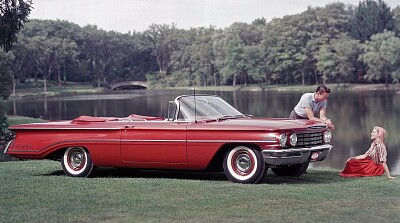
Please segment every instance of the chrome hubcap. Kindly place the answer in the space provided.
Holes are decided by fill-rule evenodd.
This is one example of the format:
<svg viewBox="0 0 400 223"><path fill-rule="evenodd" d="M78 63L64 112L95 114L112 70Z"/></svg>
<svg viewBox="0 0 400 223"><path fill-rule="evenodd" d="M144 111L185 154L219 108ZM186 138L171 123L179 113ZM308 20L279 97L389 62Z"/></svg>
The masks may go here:
<svg viewBox="0 0 400 223"><path fill-rule="evenodd" d="M80 167L83 163L84 162L84 158L83 154L79 151L73 151L70 156L70 163L73 168L76 169L80 168Z"/></svg>
<svg viewBox="0 0 400 223"><path fill-rule="evenodd" d="M241 154L237 157L236 162L237 169L241 172L246 172L251 168L252 164L251 158L246 154Z"/></svg>

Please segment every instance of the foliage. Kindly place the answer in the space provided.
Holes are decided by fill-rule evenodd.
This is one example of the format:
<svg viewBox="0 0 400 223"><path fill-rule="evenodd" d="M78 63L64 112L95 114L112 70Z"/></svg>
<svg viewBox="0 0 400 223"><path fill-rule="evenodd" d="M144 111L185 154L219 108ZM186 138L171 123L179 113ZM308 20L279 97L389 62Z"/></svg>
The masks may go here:
<svg viewBox="0 0 400 223"><path fill-rule="evenodd" d="M355 66L358 58L358 56L361 52L361 46L359 42L349 37L345 34L341 34L343 35L339 35L337 39L332 39L329 44L322 45L316 55L317 63L317 70L323 74L323 80L329 80L334 81L338 83L341 82L344 84L350 80L348 79L355 79L350 76L355 73L354 72L356 68Z"/></svg>
<svg viewBox="0 0 400 223"><path fill-rule="evenodd" d="M367 64L368 68L366 78L370 80L385 80L385 83L388 84L391 78L395 83L399 82L400 76L400 38L396 36L394 32L386 32L378 34L371 36L371 41L367 41L364 48L365 53L360 56L360 60Z"/></svg>
<svg viewBox="0 0 400 223"><path fill-rule="evenodd" d="M32 8L32 0L0 0L0 40L1 42L0 47L4 49L5 51L9 51L14 43L17 42L17 34L23 27L24 23L29 21L28 18Z"/></svg>
<svg viewBox="0 0 400 223"><path fill-rule="evenodd" d="M12 83L12 78L11 74L12 68L11 61L14 59L12 54L10 53L0 52L0 68L1 66L0 73L0 100L7 100L11 92L11 88L10 87Z"/></svg>
<svg viewBox="0 0 400 223"><path fill-rule="evenodd" d="M17 33L22 29L25 22L28 22L28 17L31 11L31 0L0 0L0 48L3 48L5 52L9 51L13 45L18 40ZM9 137L9 133L7 130L8 125L6 120L5 113L5 109L3 105L4 101L8 98L11 92L10 86L12 86L11 82L12 78L12 60L16 58L11 54L4 54L0 53L0 125L0 147L2 147Z"/></svg>
<svg viewBox="0 0 400 223"><path fill-rule="evenodd" d="M350 34L355 38L363 42L370 40L371 36L378 33L382 33L384 30L391 31L395 31L395 25L394 21L393 13L388 5L384 1L380 0L376 1L372 0L363 0L365 1L360 1L358 6L355 10L352 18L350 24Z"/></svg>
<svg viewBox="0 0 400 223"><path fill-rule="evenodd" d="M397 6L392 10L393 14L393 16L395 24L395 31L396 33L400 33L400 5Z"/></svg>
<svg viewBox="0 0 400 223"><path fill-rule="evenodd" d="M398 63L392 63L387 78L375 78L357 79L368 71L370 76L378 70L367 66L372 65L355 58L362 53L363 46L374 34L383 33L385 29L399 35L399 6L392 10L382 1L365 0L356 7L338 3L329 4L324 7L309 8L302 13L283 17L267 22L264 18L256 19L251 23L236 22L224 29L217 29L213 27L202 27L186 30L178 29L175 24L152 24L146 31L123 34L116 32L103 30L93 25L81 26L67 21L33 20L26 24L18 36L20 40L10 51L2 71L12 78L12 84L3 85L6 91L18 94L18 86L30 79L41 85L45 93L49 81L58 83L58 87L62 88L69 82L91 82L93 86L102 87L109 86L113 83L132 80L148 81L150 85L158 88L174 86L221 86L225 85L238 86L257 84L262 86L275 84L292 85L296 84L307 85L323 83L351 83L360 81L373 82L397 82ZM362 22L369 21L368 26Z"/></svg>

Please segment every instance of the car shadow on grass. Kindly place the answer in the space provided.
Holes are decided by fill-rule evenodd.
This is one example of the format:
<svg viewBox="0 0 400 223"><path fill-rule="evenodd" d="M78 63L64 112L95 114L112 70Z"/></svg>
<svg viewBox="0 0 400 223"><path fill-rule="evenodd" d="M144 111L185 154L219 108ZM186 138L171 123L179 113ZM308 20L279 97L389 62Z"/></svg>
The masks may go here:
<svg viewBox="0 0 400 223"><path fill-rule="evenodd" d="M347 179L339 176L339 171L329 170L307 170L307 173L306 173L299 177L279 176L277 176L270 171L266 174L266 178L265 176L260 183L271 184L324 184L335 183L343 181L347 181L345 180Z"/></svg>
<svg viewBox="0 0 400 223"><path fill-rule="evenodd" d="M97 168L90 177L93 178L139 178L152 179L150 178L159 179L170 179L193 180L216 181L223 181L230 182L223 172L188 171L180 170L156 170L140 169L118 168ZM259 183L262 184L316 184L321 183L321 184L338 182L347 180L345 178L340 177L338 171L328 170L308 170L308 172L299 177L277 176L269 169L267 173ZM50 176L66 176L62 169L45 175Z"/></svg>

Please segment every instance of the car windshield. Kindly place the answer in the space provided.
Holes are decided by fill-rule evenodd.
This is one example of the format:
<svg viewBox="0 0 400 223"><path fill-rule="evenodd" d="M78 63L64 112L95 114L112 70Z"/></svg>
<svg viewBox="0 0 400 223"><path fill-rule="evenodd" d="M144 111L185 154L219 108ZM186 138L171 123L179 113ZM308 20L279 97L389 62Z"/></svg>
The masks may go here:
<svg viewBox="0 0 400 223"><path fill-rule="evenodd" d="M244 117L244 115L218 96L206 95L198 95L194 96L181 96L176 99L176 101L179 107L179 111L177 115L177 120L184 121L189 121L216 120L232 118Z"/></svg>

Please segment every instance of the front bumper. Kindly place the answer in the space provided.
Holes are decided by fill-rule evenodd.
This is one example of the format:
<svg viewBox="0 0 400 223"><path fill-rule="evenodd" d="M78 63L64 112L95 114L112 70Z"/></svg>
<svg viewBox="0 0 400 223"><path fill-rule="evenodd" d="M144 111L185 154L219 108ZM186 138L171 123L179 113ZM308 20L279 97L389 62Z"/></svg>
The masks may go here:
<svg viewBox="0 0 400 223"><path fill-rule="evenodd" d="M309 160L313 162L316 161L321 161L327 158L328 155L333 146L329 144L326 144L318 146L303 148L294 148L278 150L262 150L262 154L264 159L267 164L272 165L288 165L305 163Z"/></svg>

